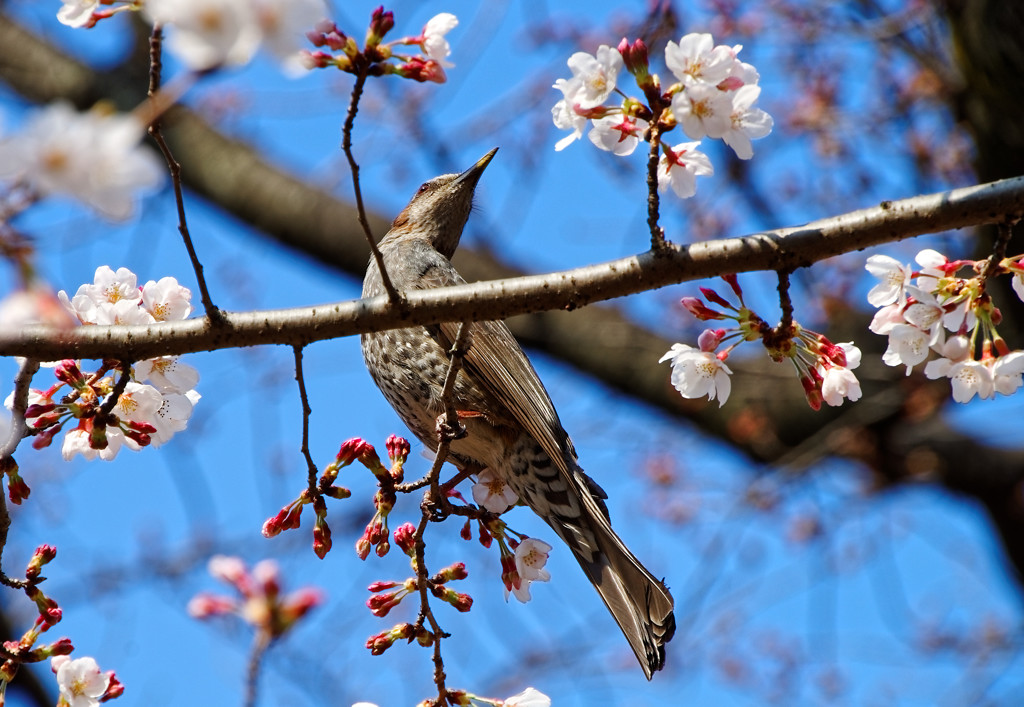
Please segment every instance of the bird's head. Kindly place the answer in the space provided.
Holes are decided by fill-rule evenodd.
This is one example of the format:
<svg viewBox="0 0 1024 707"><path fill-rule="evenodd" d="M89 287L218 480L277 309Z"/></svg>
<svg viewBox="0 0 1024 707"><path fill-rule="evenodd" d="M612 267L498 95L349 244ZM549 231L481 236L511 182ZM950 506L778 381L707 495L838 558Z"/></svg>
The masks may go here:
<svg viewBox="0 0 1024 707"><path fill-rule="evenodd" d="M484 170L499 148L494 148L484 155L471 167L461 174L448 174L434 177L421 185L408 204L393 222L391 231L386 238L410 236L427 240L435 249L447 258L451 258L457 247L472 208L475 188Z"/></svg>

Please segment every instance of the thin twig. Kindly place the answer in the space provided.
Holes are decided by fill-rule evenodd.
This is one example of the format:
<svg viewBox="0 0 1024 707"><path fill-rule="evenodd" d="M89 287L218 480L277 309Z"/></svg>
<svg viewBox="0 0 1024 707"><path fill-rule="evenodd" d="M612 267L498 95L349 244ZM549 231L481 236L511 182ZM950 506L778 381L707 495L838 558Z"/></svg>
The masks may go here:
<svg viewBox="0 0 1024 707"><path fill-rule="evenodd" d="M11 413L12 417L8 438L0 449L0 459L12 457L22 439L27 435L28 429L25 417L32 378L39 368L39 362L32 359L24 359L16 376ZM11 520L5 495L0 482L0 562L7 543ZM23 588L27 585L25 580L16 580L9 578L2 568L2 561L0 563L0 583L10 587Z"/></svg>
<svg viewBox="0 0 1024 707"><path fill-rule="evenodd" d="M779 298L781 313L781 319L777 331L787 337L793 325L793 316L794 308L790 294L790 270L786 269L782 269L777 272L779 281L778 288Z"/></svg>
<svg viewBox="0 0 1024 707"><path fill-rule="evenodd" d="M312 411L308 401L308 397L304 379L303 364L303 353L304 347L300 345L293 346L295 365L295 377L298 385L302 410L302 433L301 452L307 464L309 489L311 493L317 492L317 482L318 470L311 456L309 445L309 419Z"/></svg>
<svg viewBox="0 0 1024 707"><path fill-rule="evenodd" d="M28 429L25 420L25 415L32 378L39 368L39 361L32 359L24 359L15 378L13 398L11 412L12 418L8 437L0 449L0 459L12 456L16 450L22 438L25 437Z"/></svg>
<svg viewBox="0 0 1024 707"><path fill-rule="evenodd" d="M247 665L244 707L255 707L258 694L258 682L262 660L271 642L268 634L263 631L257 631Z"/></svg>
<svg viewBox="0 0 1024 707"><path fill-rule="evenodd" d="M661 252L666 246L666 242L663 229L660 225L660 199L658 189L658 168L660 156L659 150L660 144L660 132L657 115L654 117L649 133L650 146L647 169L648 205L648 217L647 221L651 237L651 249L655 252Z"/></svg>
<svg viewBox="0 0 1024 707"><path fill-rule="evenodd" d="M224 325L226 321L221 312L214 304L208 290L203 271L203 266L199 260L188 229L181 182L181 165L174 158L162 134L161 121L158 114L148 126L148 132L156 143L168 166L174 191L179 223L178 229L182 237L192 265L200 292L202 303L208 320L214 325ZM155 24L150 37L150 63L149 84L147 94L151 99L155 97L160 89L162 66L162 26Z"/></svg>
<svg viewBox="0 0 1024 707"><path fill-rule="evenodd" d="M354 158L352 151L352 133L359 103L367 77L365 69L356 74L356 79L353 87L349 106L343 128L342 148L347 158L352 175L353 187L359 221L381 276L382 283L388 295L389 301L396 305L402 302L402 296L393 285L387 272L382 255L375 241L368 222L362 197L359 175L360 169Z"/></svg>
<svg viewBox="0 0 1024 707"><path fill-rule="evenodd" d="M434 636L433 651L434 681L438 691L437 706L441 707L448 704L446 677L441 649L441 640L449 635L444 632L434 616L429 603L429 574L425 560L425 542L423 538L428 523L446 515L453 510L447 500L446 494L453 481L447 482L443 491L438 482L441 469L447 457L451 442L464 433L454 402L454 388L469 338L470 322L462 322L449 354L449 365L441 395L441 400L445 410L444 419L438 421L438 445L434 461L426 479L429 490L425 492L421 506L421 519L414 536L417 582L420 598L420 611L416 624L421 627L424 621L428 621Z"/></svg>

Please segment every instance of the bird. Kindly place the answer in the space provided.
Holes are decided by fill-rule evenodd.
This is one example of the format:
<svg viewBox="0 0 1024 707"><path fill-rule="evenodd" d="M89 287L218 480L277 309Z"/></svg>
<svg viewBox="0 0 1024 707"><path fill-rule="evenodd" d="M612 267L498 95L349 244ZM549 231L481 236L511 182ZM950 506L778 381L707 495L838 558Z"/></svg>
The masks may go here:
<svg viewBox="0 0 1024 707"><path fill-rule="evenodd" d="M625 635L648 680L665 665L665 646L675 631L674 602L668 588L645 568L613 530L605 503L608 494L581 469L574 447L537 373L504 321L472 322L452 398L466 434L451 442L447 460L463 473L487 470L505 482L567 545ZM444 174L422 184L377 245L387 274L395 289L403 293L466 283L450 262L471 212L475 190L483 172L498 150L494 148L461 174ZM434 451L438 448L437 423L446 410L442 390L461 323L455 322L362 334L361 348L370 376L406 426L427 447ZM371 256L361 294L366 299L386 293L376 259Z"/></svg>

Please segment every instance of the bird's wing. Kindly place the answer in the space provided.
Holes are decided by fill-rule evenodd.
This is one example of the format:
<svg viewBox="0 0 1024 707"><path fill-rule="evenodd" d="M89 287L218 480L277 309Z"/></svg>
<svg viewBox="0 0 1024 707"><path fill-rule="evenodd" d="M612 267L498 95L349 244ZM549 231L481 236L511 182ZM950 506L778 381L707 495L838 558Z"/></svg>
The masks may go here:
<svg viewBox="0 0 1024 707"><path fill-rule="evenodd" d="M471 324L469 347L463 358L463 372L474 379L476 383L505 407L516 421L532 435L566 476L573 477L569 460L575 461L576 455L570 439L563 428L548 394L530 362L506 325L499 321L480 321ZM446 262L426 269L421 275L420 281L426 289L466 283L464 279ZM450 350L457 338L461 323L449 322L428 328L445 350Z"/></svg>

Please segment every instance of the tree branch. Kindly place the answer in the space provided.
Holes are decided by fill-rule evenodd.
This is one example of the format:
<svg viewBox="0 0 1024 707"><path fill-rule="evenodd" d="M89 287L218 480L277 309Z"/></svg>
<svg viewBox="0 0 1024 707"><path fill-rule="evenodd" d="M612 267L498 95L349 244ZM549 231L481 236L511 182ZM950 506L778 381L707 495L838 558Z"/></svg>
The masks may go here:
<svg viewBox="0 0 1024 707"><path fill-rule="evenodd" d="M89 326L66 332L37 326L0 337L0 356L18 355L43 360L114 357L129 360L264 344L297 345L362 333L449 321L497 320L520 314L559 309L569 309L682 282L724 274L760 270L793 270L833 256L932 232L997 222L1024 213L1024 176L996 182L895 201L798 226L685 246L671 245L659 250L566 271L411 292L401 309L389 303L386 296L311 307L224 314L224 325L213 329L205 318L143 326Z"/></svg>

